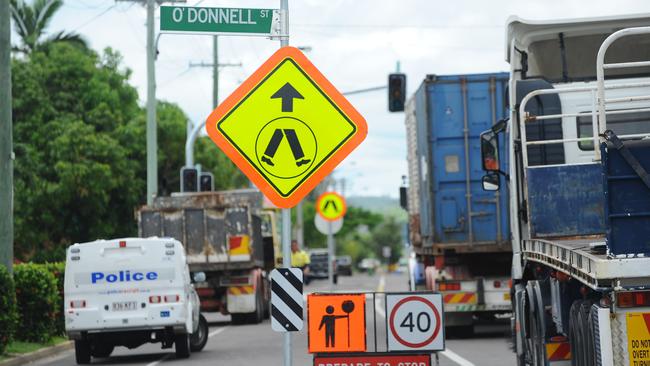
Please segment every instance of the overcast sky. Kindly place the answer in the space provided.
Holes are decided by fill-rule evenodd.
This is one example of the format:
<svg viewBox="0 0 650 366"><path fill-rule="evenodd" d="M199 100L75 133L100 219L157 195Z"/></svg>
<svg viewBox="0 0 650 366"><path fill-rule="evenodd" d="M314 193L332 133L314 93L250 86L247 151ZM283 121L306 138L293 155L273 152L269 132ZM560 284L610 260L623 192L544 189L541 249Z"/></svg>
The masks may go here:
<svg viewBox="0 0 650 366"><path fill-rule="evenodd" d="M646 0L456 0L449 1L428 0L290 0L290 45L312 47L307 56L341 92L385 85L389 73L395 70L397 60L408 77L408 95L414 92L426 74L453 74L506 71L507 65L504 60L504 26L509 15L538 20L612 15L650 12L650 3ZM346 178L346 194L397 196L402 174L407 174L404 114L387 112L386 91L349 96L351 102L368 121L369 133L365 142L336 169L336 178ZM96 51L111 46L123 55L125 65L133 71L131 83L137 87L143 106L146 98L145 8L134 2L107 0L65 0L65 5L51 24L50 33L64 29L81 33ZM163 35L159 44L160 55L156 63L157 98L178 104L194 122L204 120L211 111L212 75L209 68L189 68L189 62L212 61L212 39L208 36L184 35ZM279 42L257 37L230 37L220 37L220 62L241 62L243 67L225 68L221 72L219 92L222 100L229 94L279 47ZM246 0L188 0L187 5L223 7L279 8L280 1Z"/></svg>

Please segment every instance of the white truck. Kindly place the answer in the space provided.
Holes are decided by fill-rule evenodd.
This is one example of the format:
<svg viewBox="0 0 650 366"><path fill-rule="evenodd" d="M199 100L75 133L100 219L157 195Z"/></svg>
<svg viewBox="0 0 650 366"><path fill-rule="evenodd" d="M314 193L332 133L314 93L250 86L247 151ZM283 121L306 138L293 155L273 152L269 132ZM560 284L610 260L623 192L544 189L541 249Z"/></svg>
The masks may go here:
<svg viewBox="0 0 650 366"><path fill-rule="evenodd" d="M75 341L75 355L78 364L89 364L92 357L109 357L115 346L135 348L145 343L162 343L162 348L169 348L175 345L176 357L181 358L189 357L191 351L200 351L205 346L208 336L208 323L199 310L199 300L192 284L183 246L176 240L169 238L123 238L125 239L103 240L71 245L67 251L64 291L65 309L65 325L68 336ZM202 281L205 275L197 272L195 280Z"/></svg>
<svg viewBox="0 0 650 366"><path fill-rule="evenodd" d="M481 135L481 153L484 167L483 188L490 191L508 191L512 250L513 335L518 365L637 366L650 364L650 208L650 90L650 14L560 21L528 21L513 16L507 23L506 59L510 65L508 93L510 116ZM505 158L499 159L499 149L506 149ZM507 187L500 187L500 176L504 176ZM499 146L500 136L505 136L505 146Z"/></svg>

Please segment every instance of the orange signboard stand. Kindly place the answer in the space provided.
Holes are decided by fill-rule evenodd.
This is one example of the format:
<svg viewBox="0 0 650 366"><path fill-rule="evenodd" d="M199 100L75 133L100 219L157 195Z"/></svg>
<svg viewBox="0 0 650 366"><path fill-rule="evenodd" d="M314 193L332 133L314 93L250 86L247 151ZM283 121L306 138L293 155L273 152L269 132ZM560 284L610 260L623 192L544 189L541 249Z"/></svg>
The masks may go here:
<svg viewBox="0 0 650 366"><path fill-rule="evenodd" d="M357 352L366 352L366 344L365 294L310 294L307 299L308 315L308 347L310 353Z"/></svg>

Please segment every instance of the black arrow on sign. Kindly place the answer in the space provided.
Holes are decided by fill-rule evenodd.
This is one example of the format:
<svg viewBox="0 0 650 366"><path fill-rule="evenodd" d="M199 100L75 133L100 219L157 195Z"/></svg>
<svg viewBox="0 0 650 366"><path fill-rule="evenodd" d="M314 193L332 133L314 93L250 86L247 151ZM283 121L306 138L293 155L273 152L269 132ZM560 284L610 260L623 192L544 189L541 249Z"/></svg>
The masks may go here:
<svg viewBox="0 0 650 366"><path fill-rule="evenodd" d="M290 83L286 83L285 85L281 87L278 91L271 96L271 99L280 98L282 99L282 112L293 112L293 99L305 99Z"/></svg>
<svg viewBox="0 0 650 366"><path fill-rule="evenodd" d="M325 205L323 209L325 212L330 205L334 207L335 212L339 212L338 208L335 201L333 200L328 200Z"/></svg>

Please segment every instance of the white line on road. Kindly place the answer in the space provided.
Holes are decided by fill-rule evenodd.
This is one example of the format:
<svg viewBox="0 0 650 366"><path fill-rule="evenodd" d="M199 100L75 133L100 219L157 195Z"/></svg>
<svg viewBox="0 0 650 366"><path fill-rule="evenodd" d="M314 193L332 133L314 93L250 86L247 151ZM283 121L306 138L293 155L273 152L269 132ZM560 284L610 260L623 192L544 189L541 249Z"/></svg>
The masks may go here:
<svg viewBox="0 0 650 366"><path fill-rule="evenodd" d="M208 338L212 337L219 334L223 332L229 328L229 326L225 326L225 327L218 328L218 329L210 333L209 332Z"/></svg>
<svg viewBox="0 0 650 366"><path fill-rule="evenodd" d="M151 363L150 363L145 366L155 366L170 358L173 354L169 353L171 354L167 354L160 359ZM217 329L214 331L208 334L208 338L210 338L223 332L229 328L229 326L225 326Z"/></svg>
<svg viewBox="0 0 650 366"><path fill-rule="evenodd" d="M459 355L447 348L445 351L439 352L445 357L461 366L475 366L473 363L465 359Z"/></svg>
<svg viewBox="0 0 650 366"><path fill-rule="evenodd" d="M440 354L452 361L461 366L475 366L473 363L465 359L448 348L444 351L440 352ZM375 303L375 310L378 315L383 318L386 318L386 314L381 304L381 300L382 299L378 298ZM385 276L383 275L379 278L379 283L377 289L378 292L383 292L385 288Z"/></svg>
<svg viewBox="0 0 650 366"><path fill-rule="evenodd" d="M160 359L151 363L150 363L145 366L155 366L168 359L172 356L171 352L170 354L167 354Z"/></svg>

